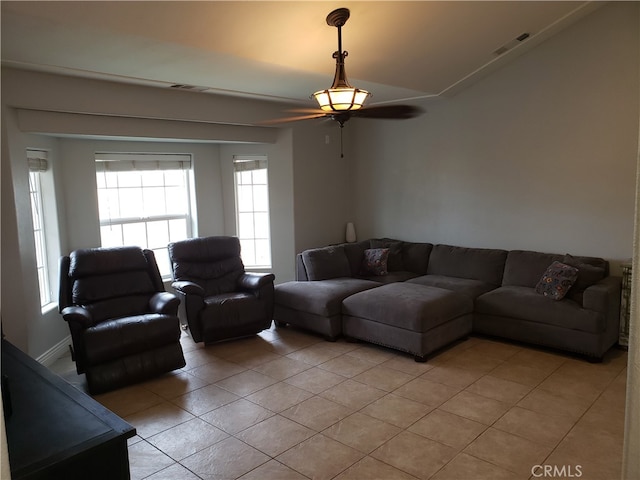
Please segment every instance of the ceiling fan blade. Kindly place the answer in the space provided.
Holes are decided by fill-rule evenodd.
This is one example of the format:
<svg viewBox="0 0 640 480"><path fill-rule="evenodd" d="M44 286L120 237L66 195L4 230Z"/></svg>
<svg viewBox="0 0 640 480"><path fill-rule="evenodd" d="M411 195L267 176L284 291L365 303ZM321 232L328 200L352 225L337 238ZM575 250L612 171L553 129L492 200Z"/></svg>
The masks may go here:
<svg viewBox="0 0 640 480"><path fill-rule="evenodd" d="M424 113L423 109L419 107L410 105L384 105L380 106L365 107L361 109L338 112L328 112L318 109L295 109L287 110L288 112L303 113L308 113L305 115L293 116L259 122L263 125L271 125L288 123L305 120L320 118L329 118L344 124L349 118L354 117L381 119L407 119L414 118Z"/></svg>
<svg viewBox="0 0 640 480"><path fill-rule="evenodd" d="M287 123L299 121L320 118L328 116L325 112L321 113L317 113L299 116L286 117L282 118L263 121L258 124L265 125L271 125Z"/></svg>
<svg viewBox="0 0 640 480"><path fill-rule="evenodd" d="M384 105L380 106L365 107L359 110L352 111L351 114L354 116L365 118L392 119L407 119L414 118L424 113L423 109L419 107L410 105Z"/></svg>
<svg viewBox="0 0 640 480"><path fill-rule="evenodd" d="M289 109L285 111L292 113L321 114L326 114L327 112L318 108L296 108L292 109Z"/></svg>

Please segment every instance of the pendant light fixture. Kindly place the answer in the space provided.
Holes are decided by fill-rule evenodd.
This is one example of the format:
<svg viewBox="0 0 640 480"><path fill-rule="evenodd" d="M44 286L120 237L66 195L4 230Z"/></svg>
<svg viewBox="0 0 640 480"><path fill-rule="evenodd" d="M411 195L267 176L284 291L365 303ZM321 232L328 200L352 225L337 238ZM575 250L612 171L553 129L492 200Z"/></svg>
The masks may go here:
<svg viewBox="0 0 640 480"><path fill-rule="evenodd" d="M343 158L342 141L342 133L344 125L350 118L355 117L378 119L410 119L420 115L425 112L419 107L412 105L392 104L388 105L368 106L363 105L371 94L365 90L352 87L349 83L345 71L345 59L349 52L342 51L342 37L341 30L350 16L350 11L346 8L340 8L330 12L326 18L327 25L338 28L338 50L332 54L336 61L336 68L333 83L330 88L318 91L311 95L318 102L320 109L312 108L294 109L288 111L304 114L271 120L262 123L267 124L288 123L296 121L324 118L329 118L337 122L340 127L340 154Z"/></svg>
<svg viewBox="0 0 640 480"><path fill-rule="evenodd" d="M341 112L361 109L370 94L368 91L352 87L349 83L346 76L344 61L349 52L342 50L342 39L341 30L351 14L347 8L341 8L333 11L326 17L327 25L338 28L338 50L332 54L336 61L336 67L334 79L332 86L328 89L317 91L313 95L322 110L328 112Z"/></svg>

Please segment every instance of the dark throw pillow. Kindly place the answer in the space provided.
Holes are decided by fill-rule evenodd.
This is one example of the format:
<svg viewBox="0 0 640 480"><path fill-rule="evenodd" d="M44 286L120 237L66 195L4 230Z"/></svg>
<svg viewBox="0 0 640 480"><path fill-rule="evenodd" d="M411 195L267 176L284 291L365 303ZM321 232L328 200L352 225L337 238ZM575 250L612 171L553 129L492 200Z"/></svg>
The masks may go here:
<svg viewBox="0 0 640 480"><path fill-rule="evenodd" d="M587 263L583 262L579 257L575 257L569 254L566 254L562 262L578 269L578 275L574 285L572 288L572 294L582 292L589 287L603 279L605 276L605 268Z"/></svg>
<svg viewBox="0 0 640 480"><path fill-rule="evenodd" d="M365 250L362 264L360 274L365 276L370 275L380 276L388 274L387 266L387 262L389 254L389 248L379 248L377 249L369 249Z"/></svg>
<svg viewBox="0 0 640 480"><path fill-rule="evenodd" d="M572 266L556 261L554 261L547 269L537 284L535 289L537 293L541 294L554 300L560 300L565 297L569 290L573 285L577 278L578 274L578 269Z"/></svg>

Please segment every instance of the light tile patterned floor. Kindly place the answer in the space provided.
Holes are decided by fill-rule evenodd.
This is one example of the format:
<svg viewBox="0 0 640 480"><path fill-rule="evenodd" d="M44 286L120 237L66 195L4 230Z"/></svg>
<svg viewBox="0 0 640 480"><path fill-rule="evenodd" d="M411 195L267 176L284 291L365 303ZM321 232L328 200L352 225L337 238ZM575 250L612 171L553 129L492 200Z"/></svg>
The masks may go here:
<svg viewBox="0 0 640 480"><path fill-rule="evenodd" d="M579 358L500 341L473 337L444 350L425 363L415 363L411 356L365 343L330 342L294 329L273 328L253 337L205 347L183 334L182 343L187 363L185 368L151 381L97 396L97 400L136 427L138 435L129 441L131 476L133 480L312 479L361 480L463 480L538 479L543 465L556 467L554 478L576 478L577 473L584 480L610 480L619 478L622 451L627 353L612 349L601 364L591 364ZM84 379L75 375L69 357L64 357L51 368L83 389Z"/></svg>

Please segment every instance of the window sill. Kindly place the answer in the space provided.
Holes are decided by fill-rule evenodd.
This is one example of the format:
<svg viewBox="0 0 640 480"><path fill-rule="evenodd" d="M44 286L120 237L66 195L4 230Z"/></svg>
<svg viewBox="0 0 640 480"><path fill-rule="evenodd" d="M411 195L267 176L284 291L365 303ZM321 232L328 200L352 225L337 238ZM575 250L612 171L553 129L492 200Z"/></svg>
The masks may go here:
<svg viewBox="0 0 640 480"><path fill-rule="evenodd" d="M58 306L56 302L51 302L41 307L41 311L42 315L45 315L55 310L57 310Z"/></svg>

